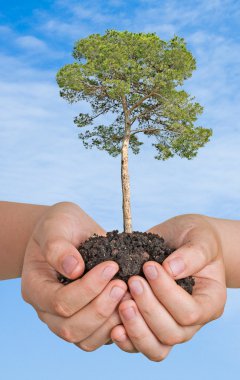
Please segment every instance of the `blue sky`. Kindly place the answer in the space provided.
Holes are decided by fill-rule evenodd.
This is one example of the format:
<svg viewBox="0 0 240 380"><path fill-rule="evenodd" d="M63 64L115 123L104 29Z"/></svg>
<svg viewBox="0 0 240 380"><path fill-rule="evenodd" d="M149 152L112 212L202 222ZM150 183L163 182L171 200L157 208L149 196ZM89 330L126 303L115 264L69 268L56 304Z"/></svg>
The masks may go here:
<svg viewBox="0 0 240 380"><path fill-rule="evenodd" d="M145 144L139 156L130 156L130 169L134 228L144 230L174 215L191 212L224 218L238 219L240 212L240 152L240 91L240 0L184 1L166 0L127 1L123 0L87 1L58 0L54 1L0 1L0 199L4 200L42 204L51 204L64 200L76 202L108 230L122 227L120 180L120 159L112 158L103 152L85 150L77 137L78 130L73 123L73 117L86 108L85 104L70 106L59 97L55 77L57 70L63 65L72 61L71 55L73 43L78 39L97 32L102 33L107 29L129 30L135 32L155 32L163 39L170 39L175 33L185 38L189 48L197 60L197 69L186 85L187 90L204 106L204 112L197 124L213 129L213 136L210 143L200 150L198 156L192 161L175 158L165 162L154 161L151 145ZM140 355L131 355L123 353L113 346L105 347L91 354L84 353L51 334L38 319L33 309L22 301L20 295L20 280L1 282L0 289L2 303L1 356L1 377L7 379L62 379L79 376L89 379L119 379L134 376L141 380L148 376L155 380L162 376L166 379L192 377L197 380L203 377L223 379L234 374L239 369L240 351L240 299L238 290L231 290L224 316L201 330L191 342L176 347L164 363L152 363Z"/></svg>

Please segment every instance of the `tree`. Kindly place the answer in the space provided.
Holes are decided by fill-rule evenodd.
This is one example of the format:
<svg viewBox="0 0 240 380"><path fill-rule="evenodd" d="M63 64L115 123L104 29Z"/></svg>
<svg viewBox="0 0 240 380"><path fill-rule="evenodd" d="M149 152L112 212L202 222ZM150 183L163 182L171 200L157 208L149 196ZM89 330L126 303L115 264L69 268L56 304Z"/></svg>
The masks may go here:
<svg viewBox="0 0 240 380"><path fill-rule="evenodd" d="M60 95L70 103L81 101L89 101L93 113L81 113L74 119L74 123L80 128L93 125L93 129L80 133L79 137L86 148L96 147L101 150L107 151L111 156L115 157L121 154L121 170L124 228L124 232L132 232L132 227L130 201L130 187L128 167L128 151L130 146L134 154L138 154L143 143L139 139L140 132L149 137L154 137L155 141L152 145L156 148L156 159L165 160L176 155L190 159L196 156L198 149L208 142L213 132L209 129L194 126L197 116L202 113L203 109L182 87L184 81L191 76L196 67L196 62L192 55L187 49L183 38L175 36L167 42L162 40L154 33L133 33L126 31L107 30L104 35L93 34L76 42L73 53L76 62L68 64L61 68L57 74L57 81L60 88ZM94 125L95 119L104 114L114 115L114 121L107 125Z"/></svg>

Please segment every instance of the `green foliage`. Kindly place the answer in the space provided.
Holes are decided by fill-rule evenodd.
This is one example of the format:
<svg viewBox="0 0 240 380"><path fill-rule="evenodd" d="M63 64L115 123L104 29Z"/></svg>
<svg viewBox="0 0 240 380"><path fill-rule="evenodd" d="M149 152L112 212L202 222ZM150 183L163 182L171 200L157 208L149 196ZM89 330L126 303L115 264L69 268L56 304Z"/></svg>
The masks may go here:
<svg viewBox="0 0 240 380"><path fill-rule="evenodd" d="M198 149L208 142L211 135L211 130L200 127L195 127L194 123L203 110L201 106L181 88L185 80L191 76L193 71L196 67L196 62L192 55L187 49L183 38L176 36L167 42L162 40L154 33L134 33L123 31L108 30L104 35L93 34L76 42L73 53L75 62L62 67L57 74L57 80L61 96L71 103L82 101L90 102L93 114L79 114L74 121L78 127L94 126L92 130L88 130L78 135L86 148L96 147L107 152L114 157L121 153L122 142L124 137L128 135L131 149L135 154L139 153L140 147L143 143L139 141L138 134L142 132L149 137L153 137L156 141L153 145L157 151L156 159L167 159L175 154L190 159L196 155ZM96 119L100 116L108 113L111 118L115 118L114 122L108 125L94 125Z"/></svg>

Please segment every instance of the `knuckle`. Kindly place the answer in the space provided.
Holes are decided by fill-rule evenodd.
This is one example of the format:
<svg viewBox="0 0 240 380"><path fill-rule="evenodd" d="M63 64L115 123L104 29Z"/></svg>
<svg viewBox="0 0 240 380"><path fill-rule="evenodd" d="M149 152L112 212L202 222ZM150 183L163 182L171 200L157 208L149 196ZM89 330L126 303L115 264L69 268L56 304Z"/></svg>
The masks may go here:
<svg viewBox="0 0 240 380"><path fill-rule="evenodd" d="M183 343L185 340L185 339L182 333L178 332L175 333L167 336L162 339L161 338L161 343L168 346L173 346L177 344Z"/></svg>
<svg viewBox="0 0 240 380"><path fill-rule="evenodd" d="M70 343L75 343L74 335L73 334L70 328L67 326L63 324L59 327L59 330L58 335L64 340Z"/></svg>
<svg viewBox="0 0 240 380"><path fill-rule="evenodd" d="M160 362L164 360L165 359L167 355L162 353L158 353L160 354L155 354L157 355L154 354L147 357L152 361L156 362Z"/></svg>
<svg viewBox="0 0 240 380"><path fill-rule="evenodd" d="M108 318L109 316L109 312L107 308L105 307L104 309L103 305L102 305L98 303L96 303L95 311L95 315L97 319L101 321L102 320L104 320Z"/></svg>
<svg viewBox="0 0 240 380"><path fill-rule="evenodd" d="M79 342L77 346L82 350L86 352L92 352L94 351L99 347L92 345L82 342Z"/></svg>
<svg viewBox="0 0 240 380"><path fill-rule="evenodd" d="M55 240L48 240L45 242L44 249L43 249L45 253L45 258L46 256L47 261L51 262L52 261L54 257L58 257L58 253L60 252L61 248L61 243L59 240L53 239Z"/></svg>
<svg viewBox="0 0 240 380"><path fill-rule="evenodd" d="M82 287L84 290L84 292L86 299L91 299L91 300L95 298L98 294L97 293L97 289L94 289L93 285L90 283L82 283Z"/></svg>
<svg viewBox="0 0 240 380"><path fill-rule="evenodd" d="M194 310L190 312L183 318L182 318L181 322L180 322L182 326L190 326L198 324L198 322L200 318L200 312L198 310Z"/></svg>
<svg viewBox="0 0 240 380"><path fill-rule="evenodd" d="M59 300L60 299L54 299L52 307L53 307L53 311L59 316L64 317L70 317L72 315L72 311L70 309L64 302Z"/></svg>

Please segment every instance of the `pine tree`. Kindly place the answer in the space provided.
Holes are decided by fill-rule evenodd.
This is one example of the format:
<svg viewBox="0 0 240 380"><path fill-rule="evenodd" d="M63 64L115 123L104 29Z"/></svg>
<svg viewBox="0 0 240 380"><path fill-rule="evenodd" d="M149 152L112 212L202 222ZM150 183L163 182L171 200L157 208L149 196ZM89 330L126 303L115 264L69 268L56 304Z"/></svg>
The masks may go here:
<svg viewBox="0 0 240 380"><path fill-rule="evenodd" d="M60 88L60 95L70 103L81 101L87 101L91 104L92 113L80 113L74 120L75 124L80 128L88 127L88 129L78 135L86 148L96 147L101 150L107 151L111 156L115 157L121 154L121 170L124 228L124 232L132 232L132 225L130 201L130 187L128 167L128 152L130 147L134 154L138 154L143 143L139 137L141 133L154 139L153 145L156 150L155 158L159 160L165 160L176 155L190 159L196 156L198 149L208 142L212 134L212 130L193 125L199 115L203 112L203 107L198 103L182 88L184 81L191 76L196 67L196 63L183 38L175 36L167 42L162 40L154 33L134 33L126 31L107 30L104 35L93 34L76 42L73 52L73 56L76 61L61 68L57 74L57 81ZM115 120L108 125L95 125L95 120L100 116L107 114L114 116Z"/></svg>

